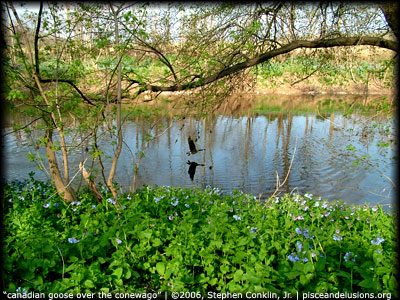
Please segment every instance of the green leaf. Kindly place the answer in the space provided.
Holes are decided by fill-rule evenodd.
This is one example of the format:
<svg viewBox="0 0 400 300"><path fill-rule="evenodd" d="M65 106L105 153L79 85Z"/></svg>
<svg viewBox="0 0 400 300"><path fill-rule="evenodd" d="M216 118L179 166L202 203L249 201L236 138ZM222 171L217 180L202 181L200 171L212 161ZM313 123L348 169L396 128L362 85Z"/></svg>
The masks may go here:
<svg viewBox="0 0 400 300"><path fill-rule="evenodd" d="M220 268L220 269L223 274L227 274L225 273L229 272L229 266L227 265L222 265Z"/></svg>
<svg viewBox="0 0 400 300"><path fill-rule="evenodd" d="M164 262L158 262L156 265L156 269L158 273L162 276L166 273L165 272L166 267Z"/></svg>
<svg viewBox="0 0 400 300"><path fill-rule="evenodd" d="M87 288L94 288L95 287L92 281L91 280L87 280L84 282L84 286Z"/></svg>
<svg viewBox="0 0 400 300"><path fill-rule="evenodd" d="M242 280L242 277L244 272L242 270L238 269L234 274L234 281L236 281L237 282Z"/></svg>
<svg viewBox="0 0 400 300"><path fill-rule="evenodd" d="M121 267L120 267L115 270L114 271L112 275L115 275L119 280L121 277L123 272L123 268Z"/></svg>
<svg viewBox="0 0 400 300"><path fill-rule="evenodd" d="M296 271L291 271L293 272L289 272L285 273L285 276L290 280L294 279L300 275L300 272Z"/></svg>
<svg viewBox="0 0 400 300"><path fill-rule="evenodd" d="M305 264L304 267L304 271L305 275L307 273L313 272L314 270L314 266L312 262L309 262Z"/></svg>
<svg viewBox="0 0 400 300"><path fill-rule="evenodd" d="M238 247L241 246L248 244L249 240L247 237L244 237L240 239L237 245Z"/></svg>
<svg viewBox="0 0 400 300"><path fill-rule="evenodd" d="M103 257L99 257L97 258L100 264L102 264L106 262L104 258Z"/></svg>
<svg viewBox="0 0 400 300"><path fill-rule="evenodd" d="M357 284L361 287L367 288L371 288L375 287L375 285L374 281L370 278L369 279L365 279L363 280L359 283Z"/></svg>
<svg viewBox="0 0 400 300"><path fill-rule="evenodd" d="M163 244L162 242L159 238L155 238L152 242L154 247L157 247Z"/></svg>
<svg viewBox="0 0 400 300"><path fill-rule="evenodd" d="M377 267L375 270L375 272L377 275L390 274L391 270L389 268L385 267Z"/></svg>

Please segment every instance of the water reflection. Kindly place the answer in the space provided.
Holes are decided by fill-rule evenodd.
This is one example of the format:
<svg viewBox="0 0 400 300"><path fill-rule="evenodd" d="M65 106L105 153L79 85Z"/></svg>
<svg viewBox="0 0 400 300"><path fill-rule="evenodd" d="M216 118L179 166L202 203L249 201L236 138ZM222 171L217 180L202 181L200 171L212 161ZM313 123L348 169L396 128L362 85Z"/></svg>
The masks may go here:
<svg viewBox="0 0 400 300"><path fill-rule="evenodd" d="M195 162L192 162L188 160L187 164L189 165L188 173L190 178L193 182L194 178L194 176L196 171L196 167L199 166L205 166L204 164L200 164Z"/></svg>
<svg viewBox="0 0 400 300"><path fill-rule="evenodd" d="M187 117L179 119L163 118L163 126L154 126L152 119L138 118L126 121L123 126L125 143L119 160L115 179L125 192L132 184L135 164L143 149L145 135L150 134L155 137L167 128L166 132L149 144L144 153L136 179L137 187L147 184L205 188L207 186L217 187L226 192L236 189L258 196L266 197L274 192L278 175L281 183L290 170L286 184L281 188L282 192L307 192L330 199L342 199L349 203L391 203L394 196L393 185L387 178L393 178L395 165L393 148L378 146L389 138L384 131L388 128L393 128L393 121L388 119L373 119L369 116L345 116L339 113L306 113L295 115L289 112L275 112L277 113L252 114L237 116L217 115L204 118ZM26 154L29 150L35 154L44 156L44 149L28 146L29 142L24 131L5 136L6 175L8 179L25 177L28 172L36 169L36 164L27 161ZM70 165L76 167L70 171L74 175L80 161L86 161L86 168L96 170L95 174L99 175L100 166L96 160L91 159L86 149L92 149L88 138L71 133L69 140L80 146L71 149ZM112 156L115 146L106 130L99 128L99 145L104 154ZM104 162L105 171L108 172L111 164L111 158ZM74 181L75 185L84 184L78 175ZM46 180L46 175L37 171L37 178ZM207 150L193 149L195 140L198 146ZM296 153L291 167L291 159L296 146ZM41 132L32 132L39 137ZM189 150L191 157L189 161L187 154Z"/></svg>

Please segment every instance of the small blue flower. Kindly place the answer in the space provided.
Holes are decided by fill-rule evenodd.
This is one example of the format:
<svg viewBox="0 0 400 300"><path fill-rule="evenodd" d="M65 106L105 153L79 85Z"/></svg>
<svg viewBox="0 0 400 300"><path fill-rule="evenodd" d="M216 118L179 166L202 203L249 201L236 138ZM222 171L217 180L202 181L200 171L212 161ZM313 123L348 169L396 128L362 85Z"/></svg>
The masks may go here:
<svg viewBox="0 0 400 300"><path fill-rule="evenodd" d="M118 238L114 239L116 240L117 244L121 244L123 242Z"/></svg>
<svg viewBox="0 0 400 300"><path fill-rule="evenodd" d="M131 196L132 195L128 194L127 199L130 200L131 200Z"/></svg>
<svg viewBox="0 0 400 300"><path fill-rule="evenodd" d="M68 238L68 242L71 243L77 243L80 241L78 240L74 237L71 238Z"/></svg>
<svg viewBox="0 0 400 300"><path fill-rule="evenodd" d="M48 204L44 204L43 207L46 208L50 207L51 205L51 203L46 203Z"/></svg>
<svg viewBox="0 0 400 300"><path fill-rule="evenodd" d="M116 204L116 201L112 200L114 199L108 198L107 201L108 202L114 205Z"/></svg>
<svg viewBox="0 0 400 300"><path fill-rule="evenodd" d="M185 207L190 208L190 205L189 204L185 204Z"/></svg>
<svg viewBox="0 0 400 300"><path fill-rule="evenodd" d="M308 258L305 257L303 260L304 262L308 262Z"/></svg>
<svg viewBox="0 0 400 300"><path fill-rule="evenodd" d="M311 193L308 193L304 194L304 196L305 197L311 200L312 198L312 194Z"/></svg>
<svg viewBox="0 0 400 300"><path fill-rule="evenodd" d="M250 232L251 233L256 233L257 228L255 227L251 227Z"/></svg>
<svg viewBox="0 0 400 300"><path fill-rule="evenodd" d="M172 206L177 206L179 202L177 199L175 202L171 202Z"/></svg>
<svg viewBox="0 0 400 300"><path fill-rule="evenodd" d="M233 214L233 218L236 220L241 220L240 216L234 215Z"/></svg>
<svg viewBox="0 0 400 300"><path fill-rule="evenodd" d="M24 287L21 291L21 287L19 287L16 289L16 293L21 293L26 294L27 292L27 291Z"/></svg>
<svg viewBox="0 0 400 300"><path fill-rule="evenodd" d="M157 197L154 199L157 204L163 197L162 195L161 197Z"/></svg>
<svg viewBox="0 0 400 300"><path fill-rule="evenodd" d="M313 239L314 237L314 235L312 235L310 236L307 228L304 228L303 234L306 239Z"/></svg>
<svg viewBox="0 0 400 300"><path fill-rule="evenodd" d="M339 241L343 240L342 236L334 234L333 237L333 238L335 241Z"/></svg>
<svg viewBox="0 0 400 300"><path fill-rule="evenodd" d="M323 209L327 208L328 204L328 202L326 201L322 204L322 208L325 208Z"/></svg>
<svg viewBox="0 0 400 300"><path fill-rule="evenodd" d="M167 218L171 221L174 219L172 218L174 217L170 216Z"/></svg>
<svg viewBox="0 0 400 300"><path fill-rule="evenodd" d="M378 209L378 207L372 207L372 209L371 207L372 211L376 212Z"/></svg>
<svg viewBox="0 0 400 300"><path fill-rule="evenodd" d="M300 241L297 241L296 244L297 247L299 252L301 252L301 251L304 247Z"/></svg>
<svg viewBox="0 0 400 300"><path fill-rule="evenodd" d="M300 228L296 228L295 231L297 234L302 234L302 230Z"/></svg>
<svg viewBox="0 0 400 300"><path fill-rule="evenodd" d="M54 204L55 207L59 207L59 203L57 202L55 203Z"/></svg>
<svg viewBox="0 0 400 300"><path fill-rule="evenodd" d="M371 244L378 245L379 245L384 241L386 240L378 236L377 238L371 241Z"/></svg>
<svg viewBox="0 0 400 300"><path fill-rule="evenodd" d="M323 258L324 258L324 256L321 252L320 257Z"/></svg>
<svg viewBox="0 0 400 300"><path fill-rule="evenodd" d="M344 259L347 263L350 259L351 260L354 262L356 261L355 258L357 255L355 255L351 252L347 252L344 257Z"/></svg>
<svg viewBox="0 0 400 300"><path fill-rule="evenodd" d="M289 255L288 258L290 261L294 262L300 260L300 258L296 255L294 254L296 253L293 253Z"/></svg>
<svg viewBox="0 0 400 300"><path fill-rule="evenodd" d="M94 209L96 208L96 205L92 205L91 208Z"/></svg>

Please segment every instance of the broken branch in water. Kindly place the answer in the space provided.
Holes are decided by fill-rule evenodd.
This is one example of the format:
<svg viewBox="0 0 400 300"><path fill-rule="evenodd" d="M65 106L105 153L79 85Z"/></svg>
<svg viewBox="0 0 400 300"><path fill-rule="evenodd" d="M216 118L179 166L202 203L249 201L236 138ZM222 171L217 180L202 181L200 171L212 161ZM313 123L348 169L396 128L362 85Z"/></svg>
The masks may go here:
<svg viewBox="0 0 400 300"><path fill-rule="evenodd" d="M289 176L292 166L294 158L296 152L297 144L297 136L296 138L296 142L292 156L290 165L288 171L284 180L281 184L280 181L279 177L278 172L276 172L277 178L277 187L273 194L269 197L271 198L274 197L281 187L284 186ZM265 203L264 208L266 205Z"/></svg>

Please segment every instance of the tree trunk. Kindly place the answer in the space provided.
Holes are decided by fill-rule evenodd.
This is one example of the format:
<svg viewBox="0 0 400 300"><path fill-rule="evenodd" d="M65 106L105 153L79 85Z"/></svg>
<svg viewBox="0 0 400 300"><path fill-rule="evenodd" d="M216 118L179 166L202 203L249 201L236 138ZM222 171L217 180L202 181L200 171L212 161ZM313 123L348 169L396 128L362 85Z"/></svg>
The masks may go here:
<svg viewBox="0 0 400 300"><path fill-rule="evenodd" d="M119 40L118 17L118 11L114 11L112 4L110 4L111 9L114 16L115 30L116 55L117 62L119 63L117 73L117 104L116 121L117 125L118 137L117 147L113 158L111 167L107 182L107 185L115 199L117 196L117 192L113 185L113 180L115 175L117 163L122 149L123 138L122 134L121 113L121 65L119 45Z"/></svg>
<svg viewBox="0 0 400 300"><path fill-rule="evenodd" d="M62 199L67 202L71 202L76 200L76 197L74 191L71 187L64 185L59 169L56 158L53 148L52 133L52 129L46 129L46 153L48 157L51 178L53 179L57 192Z"/></svg>

